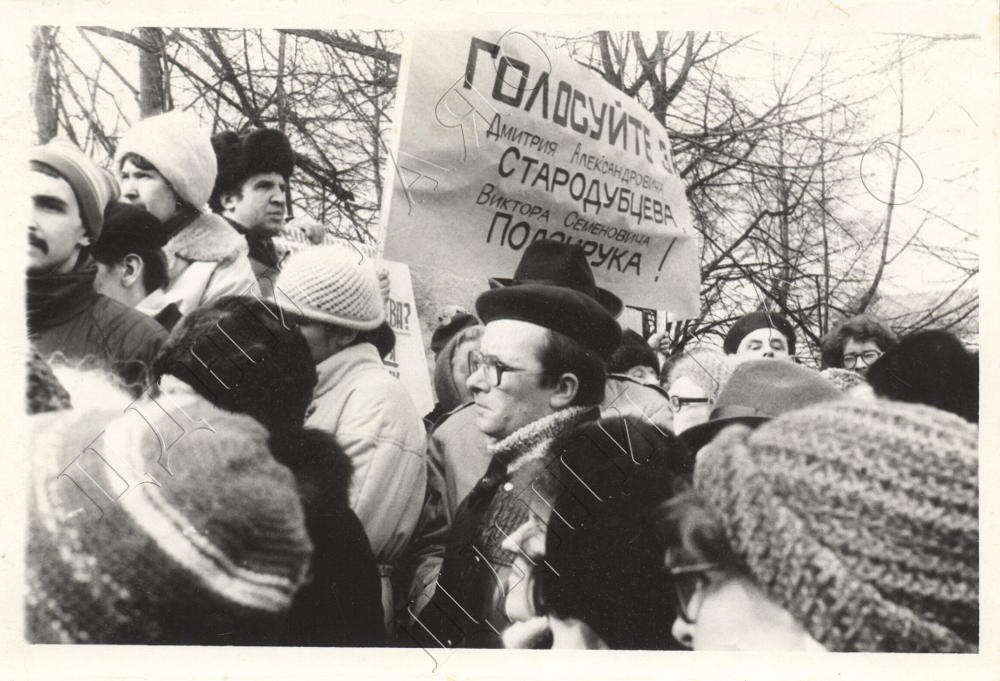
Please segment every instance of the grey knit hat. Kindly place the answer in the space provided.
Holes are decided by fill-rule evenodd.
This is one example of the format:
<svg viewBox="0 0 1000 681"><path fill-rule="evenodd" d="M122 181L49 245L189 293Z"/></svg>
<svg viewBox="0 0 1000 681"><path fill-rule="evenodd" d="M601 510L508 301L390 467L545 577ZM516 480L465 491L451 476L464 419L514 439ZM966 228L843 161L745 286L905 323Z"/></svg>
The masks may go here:
<svg viewBox="0 0 1000 681"><path fill-rule="evenodd" d="M781 416L751 432L746 426L732 426L699 452L694 477L695 488L717 512L734 553L761 587L828 650L882 652L974 652L978 642L979 590L977 428L957 416L925 406L886 402L855 403L842 401L811 406Z"/></svg>
<svg viewBox="0 0 1000 681"><path fill-rule="evenodd" d="M667 388L681 377L686 377L704 390L708 398L714 403L727 380L741 360L726 355L716 348L710 347L696 347L685 351L670 369L668 379L664 387Z"/></svg>
<svg viewBox="0 0 1000 681"><path fill-rule="evenodd" d="M866 383L864 376L857 372L842 368L830 367L820 371L820 375L834 386L845 393L857 386Z"/></svg>

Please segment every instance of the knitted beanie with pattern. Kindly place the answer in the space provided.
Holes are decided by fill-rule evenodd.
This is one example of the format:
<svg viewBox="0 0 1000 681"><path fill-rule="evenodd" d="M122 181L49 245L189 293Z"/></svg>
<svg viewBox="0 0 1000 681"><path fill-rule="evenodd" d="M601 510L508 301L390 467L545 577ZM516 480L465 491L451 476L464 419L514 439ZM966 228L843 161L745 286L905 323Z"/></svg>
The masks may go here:
<svg viewBox="0 0 1000 681"><path fill-rule="evenodd" d="M379 326L385 318L376 270L371 259L353 250L337 245L329 245L303 249L291 255L283 267L276 285L276 301L291 313L313 321L359 330L372 330Z"/></svg>
<svg viewBox="0 0 1000 681"><path fill-rule="evenodd" d="M27 638L32 642L60 643L207 644L261 645L276 642L284 626L293 597L302 582L312 551L292 473L275 461L267 447L268 432L252 418L219 410L175 380L179 392L136 402L123 416L121 411L75 411L38 415L32 441L27 580Z"/></svg>
<svg viewBox="0 0 1000 681"><path fill-rule="evenodd" d="M717 512L734 555L760 586L829 651L903 652L973 652L978 643L978 518L977 429L957 416L928 407L879 401L862 403L840 402L815 405L784 414L752 431L742 425L728 428L698 453L694 479L696 489Z"/></svg>

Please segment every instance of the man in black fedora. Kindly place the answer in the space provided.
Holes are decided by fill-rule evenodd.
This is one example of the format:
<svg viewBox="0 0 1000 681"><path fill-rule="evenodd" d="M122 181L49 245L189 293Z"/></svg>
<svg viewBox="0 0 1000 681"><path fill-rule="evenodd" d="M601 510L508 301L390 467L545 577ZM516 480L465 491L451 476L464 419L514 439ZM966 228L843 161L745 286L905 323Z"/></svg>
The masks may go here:
<svg viewBox="0 0 1000 681"><path fill-rule="evenodd" d="M489 444L497 439L483 430L483 417L473 403L458 408L438 423L429 440L429 465L436 470L429 471L428 493L421 525L413 543L416 566L409 591L411 610L418 613L435 591L435 579L441 566L445 537L463 498L477 485L490 464ZM527 247L513 276L509 279L494 278L489 281L492 291L511 290L539 285L572 290L598 304L613 320L623 309L622 300L611 292L597 286L581 245L540 239ZM604 382L604 396L598 403L604 415L631 415L651 422L662 430L669 430L672 424L668 398L659 388L641 384L628 376L607 375ZM564 312L555 301L551 301L545 309L546 314L557 315Z"/></svg>

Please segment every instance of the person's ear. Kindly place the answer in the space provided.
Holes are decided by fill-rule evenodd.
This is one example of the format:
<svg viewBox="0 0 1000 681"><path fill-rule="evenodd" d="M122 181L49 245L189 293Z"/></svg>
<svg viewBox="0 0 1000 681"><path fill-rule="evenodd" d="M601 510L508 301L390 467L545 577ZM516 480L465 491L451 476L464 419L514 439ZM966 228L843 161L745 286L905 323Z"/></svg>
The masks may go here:
<svg viewBox="0 0 1000 681"><path fill-rule="evenodd" d="M564 373L558 379L549 400L549 405L555 410L559 410L571 406L579 391L580 387L579 379L574 374L568 373Z"/></svg>
<svg viewBox="0 0 1000 681"><path fill-rule="evenodd" d="M357 330L343 327L331 327L328 337L331 349L338 350L345 348L355 341L359 333Z"/></svg>
<svg viewBox="0 0 1000 681"><path fill-rule="evenodd" d="M235 208L240 198L239 194L229 191L221 193L219 201L224 213L232 212Z"/></svg>
<svg viewBox="0 0 1000 681"><path fill-rule="evenodd" d="M123 288L129 288L137 283L141 281L144 265L142 258L135 254L128 254L123 258L120 277Z"/></svg>

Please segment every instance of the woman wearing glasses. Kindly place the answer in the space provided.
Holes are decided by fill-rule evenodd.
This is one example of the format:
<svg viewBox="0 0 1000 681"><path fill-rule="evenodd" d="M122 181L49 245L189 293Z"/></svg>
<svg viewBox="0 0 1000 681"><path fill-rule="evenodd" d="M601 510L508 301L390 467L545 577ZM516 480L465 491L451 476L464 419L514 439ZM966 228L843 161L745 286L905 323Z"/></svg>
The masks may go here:
<svg viewBox="0 0 1000 681"><path fill-rule="evenodd" d="M858 403L840 401L815 405L784 414L752 431L742 425L728 428L699 452L694 475L694 493L666 503L661 527L668 575L672 576L678 615L672 630L678 641L696 650L813 650L887 652L974 652L978 644L978 497L976 428L951 414L928 407L890 402Z"/></svg>

